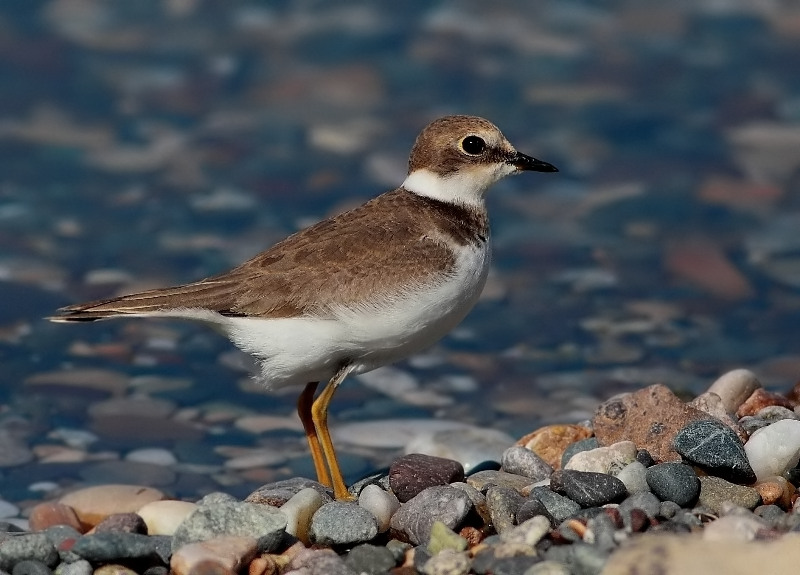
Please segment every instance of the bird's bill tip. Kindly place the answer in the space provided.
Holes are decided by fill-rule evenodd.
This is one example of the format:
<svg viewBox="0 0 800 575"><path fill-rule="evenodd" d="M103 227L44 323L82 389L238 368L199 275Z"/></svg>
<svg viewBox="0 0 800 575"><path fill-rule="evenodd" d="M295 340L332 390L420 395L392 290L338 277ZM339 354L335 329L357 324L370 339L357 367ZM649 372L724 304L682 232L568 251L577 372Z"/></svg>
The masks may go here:
<svg viewBox="0 0 800 575"><path fill-rule="evenodd" d="M554 172L560 171L555 166L547 162L542 161L522 153L517 152L513 158L508 162L520 171Z"/></svg>

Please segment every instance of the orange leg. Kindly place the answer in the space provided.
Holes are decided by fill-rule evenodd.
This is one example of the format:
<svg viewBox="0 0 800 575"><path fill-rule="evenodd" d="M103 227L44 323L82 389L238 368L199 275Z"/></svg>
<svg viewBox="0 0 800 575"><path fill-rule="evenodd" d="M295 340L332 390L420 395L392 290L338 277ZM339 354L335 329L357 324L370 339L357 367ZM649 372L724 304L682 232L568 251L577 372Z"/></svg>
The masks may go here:
<svg viewBox="0 0 800 575"><path fill-rule="evenodd" d="M354 498L348 491L344 482L327 425L328 407L335 391L350 371L350 366L345 366L338 371L328 383L319 396L313 403L311 410L313 423L319 436L319 442L329 469L336 500L353 500Z"/></svg>
<svg viewBox="0 0 800 575"><path fill-rule="evenodd" d="M314 402L314 395L319 382L310 382L306 386L298 398L297 407L298 414L303 425L306 435L315 469L318 481L325 486L332 487L330 477L313 419L312 412L312 406Z"/></svg>

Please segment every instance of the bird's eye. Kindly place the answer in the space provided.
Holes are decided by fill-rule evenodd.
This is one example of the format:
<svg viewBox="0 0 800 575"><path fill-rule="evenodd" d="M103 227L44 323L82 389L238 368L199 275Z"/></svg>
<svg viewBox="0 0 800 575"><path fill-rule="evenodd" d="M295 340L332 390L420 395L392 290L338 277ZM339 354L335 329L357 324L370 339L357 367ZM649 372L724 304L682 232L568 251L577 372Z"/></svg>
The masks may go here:
<svg viewBox="0 0 800 575"><path fill-rule="evenodd" d="M465 138L461 141L461 147L464 152L470 155L480 155L486 150L486 144L484 140L477 136L472 135Z"/></svg>

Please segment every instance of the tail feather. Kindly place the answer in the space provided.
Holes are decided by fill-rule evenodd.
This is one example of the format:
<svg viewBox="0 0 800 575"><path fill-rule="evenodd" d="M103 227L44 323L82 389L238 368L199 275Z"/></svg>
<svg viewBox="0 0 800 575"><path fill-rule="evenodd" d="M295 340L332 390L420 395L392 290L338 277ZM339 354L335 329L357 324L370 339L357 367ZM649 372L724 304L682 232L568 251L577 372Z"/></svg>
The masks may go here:
<svg viewBox="0 0 800 575"><path fill-rule="evenodd" d="M71 305L57 310L57 315L46 318L55 322L88 322L122 316L132 316L153 314L183 309L200 308L217 311L225 315L231 315L225 311L231 309L230 292L225 287L223 282L208 280L170 288L153 290L114 298Z"/></svg>

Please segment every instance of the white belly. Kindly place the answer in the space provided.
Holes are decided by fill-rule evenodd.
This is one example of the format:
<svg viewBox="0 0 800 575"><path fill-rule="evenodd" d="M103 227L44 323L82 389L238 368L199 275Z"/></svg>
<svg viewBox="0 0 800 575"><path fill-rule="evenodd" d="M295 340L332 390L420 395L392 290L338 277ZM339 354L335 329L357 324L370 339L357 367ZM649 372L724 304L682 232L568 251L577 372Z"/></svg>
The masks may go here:
<svg viewBox="0 0 800 575"><path fill-rule="evenodd" d="M214 320L228 335L237 346L260 359L263 380L267 386L272 387L329 380L344 363L352 366L351 373L362 373L409 356L433 344L459 323L475 304L485 284L490 259L489 246L465 247L459 256L453 273L447 280L435 285L409 287L408 291L388 301L369 301L356 309L340 309L332 319L304 318L262 319L217 316Z"/></svg>

